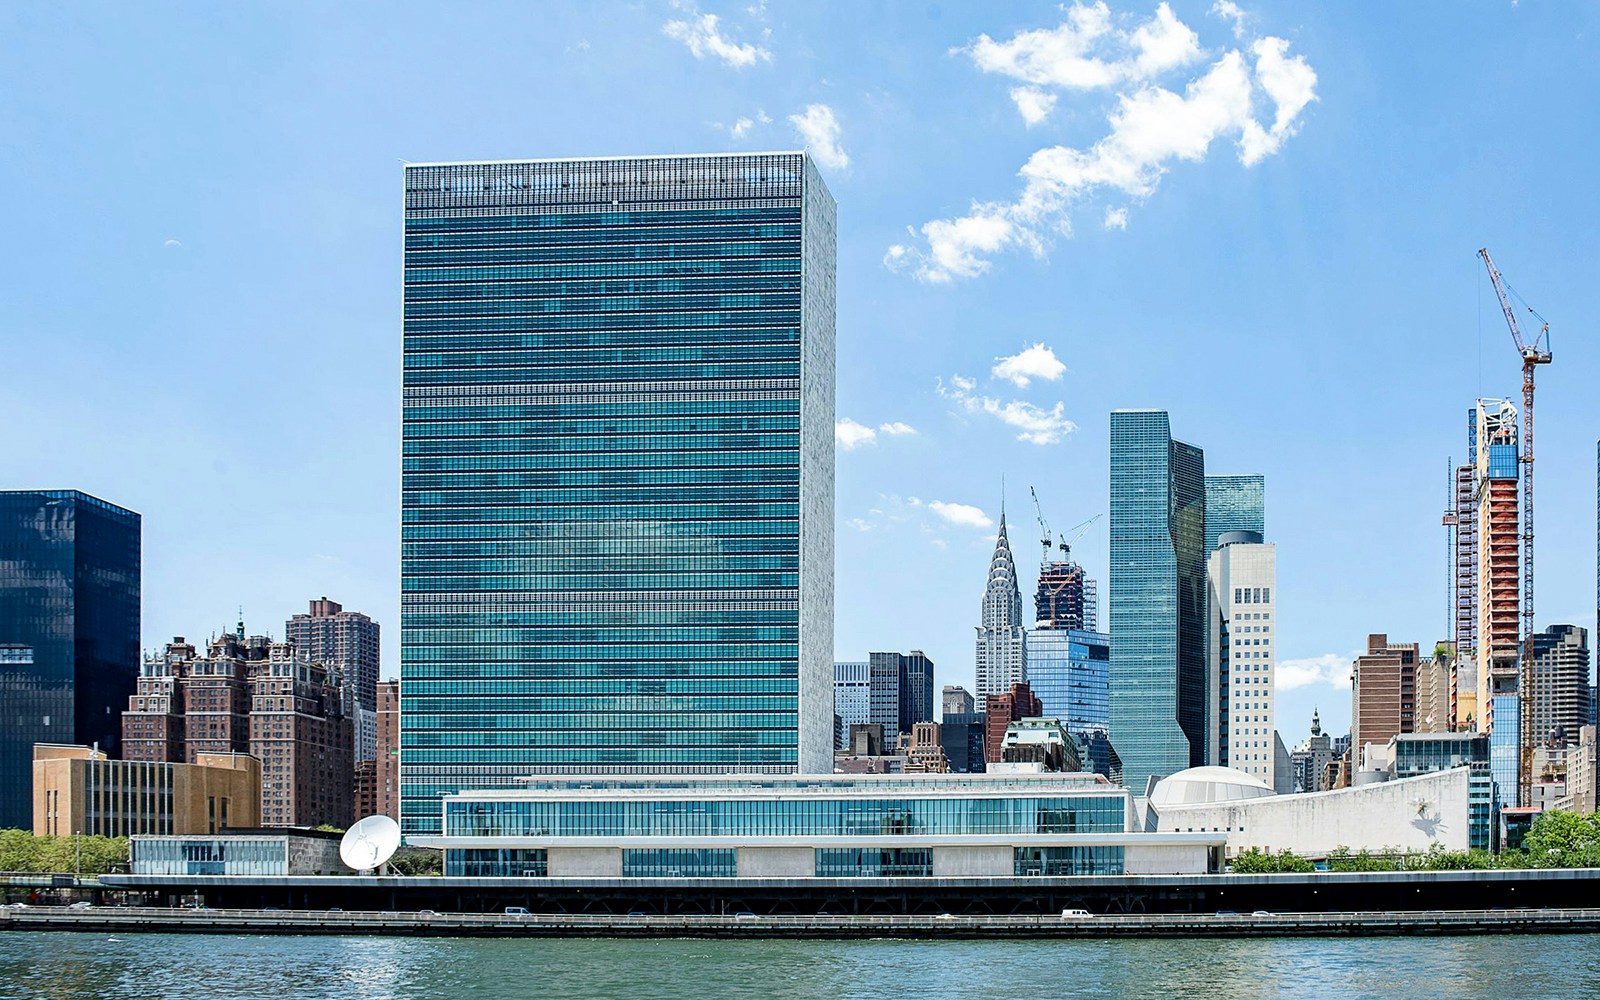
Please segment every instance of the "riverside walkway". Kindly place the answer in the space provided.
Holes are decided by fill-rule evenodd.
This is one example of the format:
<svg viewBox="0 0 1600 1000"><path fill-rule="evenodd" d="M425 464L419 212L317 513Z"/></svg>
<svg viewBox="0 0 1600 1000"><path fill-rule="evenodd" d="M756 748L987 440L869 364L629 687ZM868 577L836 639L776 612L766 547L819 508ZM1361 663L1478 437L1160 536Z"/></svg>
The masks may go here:
<svg viewBox="0 0 1600 1000"><path fill-rule="evenodd" d="M43 931L338 935L406 935L483 937L960 938L1276 937L1427 936L1483 934L1600 933L1600 908L1298 913L1130 914L1084 916L1038 915L971 916L943 914L927 916L755 915L536 914L103 907L12 906L0 908L0 931Z"/></svg>

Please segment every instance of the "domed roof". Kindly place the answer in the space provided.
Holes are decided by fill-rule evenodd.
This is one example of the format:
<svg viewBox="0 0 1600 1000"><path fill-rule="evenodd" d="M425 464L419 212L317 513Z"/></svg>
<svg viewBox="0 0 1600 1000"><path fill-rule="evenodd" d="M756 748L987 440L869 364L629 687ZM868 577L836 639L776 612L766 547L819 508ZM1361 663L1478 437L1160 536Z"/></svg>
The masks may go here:
<svg viewBox="0 0 1600 1000"><path fill-rule="evenodd" d="M1208 804L1259 798L1275 795L1273 789L1257 777L1235 769L1216 766L1205 766L1186 769L1163 779L1157 783L1150 796L1150 804L1156 807Z"/></svg>

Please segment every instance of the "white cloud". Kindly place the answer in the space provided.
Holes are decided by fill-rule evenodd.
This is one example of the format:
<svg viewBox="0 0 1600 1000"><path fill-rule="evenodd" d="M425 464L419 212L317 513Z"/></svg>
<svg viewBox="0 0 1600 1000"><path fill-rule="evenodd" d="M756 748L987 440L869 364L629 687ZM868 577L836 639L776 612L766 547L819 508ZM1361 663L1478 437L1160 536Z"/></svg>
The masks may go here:
<svg viewBox="0 0 1600 1000"><path fill-rule="evenodd" d="M1238 5L1229 0L1217 0L1210 9L1211 13L1232 23L1232 30L1236 38L1243 38L1245 31L1245 22L1247 15Z"/></svg>
<svg viewBox="0 0 1600 1000"><path fill-rule="evenodd" d="M911 230L912 240L889 247L884 264L934 284L984 274L1000 252L1020 249L1042 257L1052 236L1071 236L1073 208L1104 191L1135 199L1148 198L1175 163L1204 161L1217 139L1234 139L1241 164L1249 168L1275 152L1297 131L1303 110L1315 99L1316 75L1303 56L1289 56L1286 39L1261 37L1248 46L1254 63L1238 48L1226 50L1179 90L1158 85L1154 80L1201 58L1198 36L1162 4L1153 17L1127 32L1116 27L1105 4L1072 6L1059 28L1021 32L1003 44L983 36L964 50L981 70L1012 76L1044 95L1047 87L1070 90L1109 89L1117 95L1103 136L1086 149L1054 145L1034 152L1018 172L1023 186L1012 200L972 201L964 216L933 220ZM1106 228L1124 228L1128 209L1121 207L1106 212ZM1016 91L1011 96L1029 120Z"/></svg>
<svg viewBox="0 0 1600 1000"><path fill-rule="evenodd" d="M871 531L875 526L870 522L862 518L853 518L846 521L846 525L856 530L863 532Z"/></svg>
<svg viewBox="0 0 1600 1000"><path fill-rule="evenodd" d="M772 120L764 111L758 109L754 117L740 117L729 129L731 136L736 139L742 138L750 132L758 125L770 124Z"/></svg>
<svg viewBox="0 0 1600 1000"><path fill-rule="evenodd" d="M1355 655L1329 653L1314 657L1286 660L1279 663L1275 671L1275 686L1280 692L1321 685L1348 690L1351 686L1351 668Z"/></svg>
<svg viewBox="0 0 1600 1000"><path fill-rule="evenodd" d="M993 526L994 522L983 510L975 506L965 504L933 500L926 503L927 508L944 520L954 525L978 528L988 528Z"/></svg>
<svg viewBox="0 0 1600 1000"><path fill-rule="evenodd" d="M835 427L835 443L847 451L862 445L875 443L877 432L872 428L847 417L837 421Z"/></svg>
<svg viewBox="0 0 1600 1000"><path fill-rule="evenodd" d="M163 242L163 247L168 248L180 248L184 246L177 238L168 238Z"/></svg>
<svg viewBox="0 0 1600 1000"><path fill-rule="evenodd" d="M1057 101L1057 95L1048 92L1035 87L1014 87L1009 93L1027 127L1031 127L1044 121L1050 115Z"/></svg>
<svg viewBox="0 0 1600 1000"><path fill-rule="evenodd" d="M986 414L1019 431L1017 440L1039 445L1054 444L1076 429L1075 424L1064 417L1064 404L1058 401L1048 409L1020 400L1005 401L991 396L976 394L974 380L955 375L947 388L941 381L935 391L942 397L952 401L968 414Z"/></svg>
<svg viewBox="0 0 1600 1000"><path fill-rule="evenodd" d="M1026 388L1034 377L1048 381L1058 380L1067 370L1066 365L1057 358L1051 348L1042 343L1037 343L1012 356L997 357L990 373L996 378L1009 380L1019 388Z"/></svg>
<svg viewBox="0 0 1600 1000"><path fill-rule="evenodd" d="M1178 19L1167 3L1160 4L1154 16L1129 32L1117 28L1104 1L1091 5L1073 4L1059 27L1022 31L1002 43L985 34L965 48L954 50L969 55L979 70L1011 77L1025 83L1080 90L1099 89L1126 82L1136 83L1198 60L1202 54L1198 36Z"/></svg>
<svg viewBox="0 0 1600 1000"><path fill-rule="evenodd" d="M713 57L734 68L744 68L761 61L771 62L772 56L771 50L749 43L736 43L723 35L719 26L719 17L714 14L700 14L691 6L686 8L687 19L667 21L662 28L663 34L686 45L692 54L698 59Z"/></svg>
<svg viewBox="0 0 1600 1000"><path fill-rule="evenodd" d="M1276 107L1270 130L1253 119L1246 121L1241 146L1241 160L1248 167L1281 149L1283 141L1298 130L1297 119L1306 106L1315 99L1316 74L1302 56L1287 57L1288 42L1281 38L1269 37L1253 42L1252 51L1256 57L1256 77Z"/></svg>
<svg viewBox="0 0 1600 1000"><path fill-rule="evenodd" d="M893 437L917 435L916 429L910 425L900 421L884 422L875 429L846 416L835 422L835 443L845 450L852 450L857 447L870 444L875 444L879 433Z"/></svg>
<svg viewBox="0 0 1600 1000"><path fill-rule="evenodd" d="M849 156L840 144L841 130L833 109L826 104L812 103L801 113L789 116L790 121L819 165L831 169L843 169L849 165Z"/></svg>

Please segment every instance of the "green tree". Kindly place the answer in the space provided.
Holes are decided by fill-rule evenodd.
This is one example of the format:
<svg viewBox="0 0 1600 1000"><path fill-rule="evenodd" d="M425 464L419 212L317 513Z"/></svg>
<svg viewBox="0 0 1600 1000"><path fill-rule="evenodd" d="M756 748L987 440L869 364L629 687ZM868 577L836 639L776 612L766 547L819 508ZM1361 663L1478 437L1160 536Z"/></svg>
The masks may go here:
<svg viewBox="0 0 1600 1000"><path fill-rule="evenodd" d="M1593 866L1600 862L1600 817L1594 814L1584 815L1565 811L1549 810L1536 817L1524 839L1523 848L1532 866L1556 868Z"/></svg>
<svg viewBox="0 0 1600 1000"><path fill-rule="evenodd" d="M87 835L83 836L35 836L27 830L0 830L0 871L71 874L80 871L86 876L127 869L128 843L126 839Z"/></svg>
<svg viewBox="0 0 1600 1000"><path fill-rule="evenodd" d="M1232 872L1240 874L1284 873L1311 872L1315 870L1315 865L1310 861L1286 849L1273 854L1252 847L1238 855L1232 860Z"/></svg>

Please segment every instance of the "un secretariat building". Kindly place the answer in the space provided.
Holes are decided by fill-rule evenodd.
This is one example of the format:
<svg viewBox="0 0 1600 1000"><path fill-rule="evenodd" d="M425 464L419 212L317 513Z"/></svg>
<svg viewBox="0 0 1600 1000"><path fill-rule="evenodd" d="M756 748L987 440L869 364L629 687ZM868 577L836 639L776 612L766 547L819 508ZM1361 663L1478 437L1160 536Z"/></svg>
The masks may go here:
<svg viewBox="0 0 1600 1000"><path fill-rule="evenodd" d="M459 790L515 787L527 775L832 771L833 464L836 207L811 161L802 153L416 164L405 168L401 783L406 832L438 832L441 795Z"/></svg>

